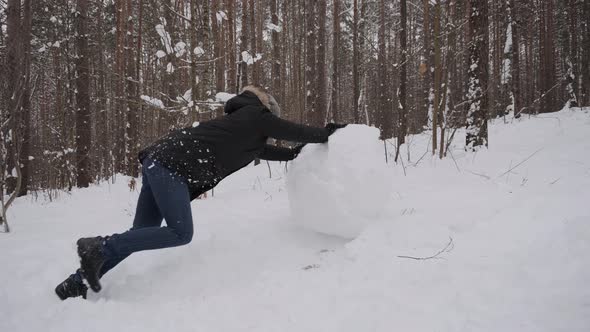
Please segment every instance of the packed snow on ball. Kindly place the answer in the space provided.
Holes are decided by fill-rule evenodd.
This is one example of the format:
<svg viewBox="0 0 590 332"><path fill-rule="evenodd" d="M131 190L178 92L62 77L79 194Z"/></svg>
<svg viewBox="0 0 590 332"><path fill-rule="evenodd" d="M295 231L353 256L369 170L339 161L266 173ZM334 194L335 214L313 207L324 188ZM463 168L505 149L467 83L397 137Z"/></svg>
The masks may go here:
<svg viewBox="0 0 590 332"><path fill-rule="evenodd" d="M392 178L386 166L382 141L379 141L379 130L365 125L350 125L336 131L330 138L328 144L307 144L301 153L292 163L287 174L287 188L293 220L305 228L322 233L348 238L354 238L371 223L379 219L392 192Z"/></svg>

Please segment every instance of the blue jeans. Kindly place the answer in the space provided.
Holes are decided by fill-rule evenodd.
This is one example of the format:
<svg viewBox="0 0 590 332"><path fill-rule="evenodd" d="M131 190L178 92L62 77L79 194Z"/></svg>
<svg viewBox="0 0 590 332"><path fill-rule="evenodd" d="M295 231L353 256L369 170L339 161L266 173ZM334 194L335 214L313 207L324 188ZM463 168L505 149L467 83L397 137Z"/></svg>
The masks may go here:
<svg viewBox="0 0 590 332"><path fill-rule="evenodd" d="M107 237L104 252L107 259L101 270L101 277L111 269L131 254L139 251L173 247L188 244L193 238L193 224L188 187L185 180L149 158L144 158L142 165L142 186L133 223L133 227L125 232ZM161 227L163 218L167 226Z"/></svg>

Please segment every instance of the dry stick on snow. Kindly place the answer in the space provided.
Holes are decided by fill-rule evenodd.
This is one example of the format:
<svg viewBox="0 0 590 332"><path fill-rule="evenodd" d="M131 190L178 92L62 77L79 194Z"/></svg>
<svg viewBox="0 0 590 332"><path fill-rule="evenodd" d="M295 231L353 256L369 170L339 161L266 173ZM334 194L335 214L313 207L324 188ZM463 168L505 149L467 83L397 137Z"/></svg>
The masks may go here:
<svg viewBox="0 0 590 332"><path fill-rule="evenodd" d="M266 160L266 161L268 168L269 174L269 178L272 178L272 174L270 164L268 160Z"/></svg>
<svg viewBox="0 0 590 332"><path fill-rule="evenodd" d="M487 180L491 180L491 177L484 174L482 174L468 170L466 170L470 173L474 175L482 177L486 179Z"/></svg>
<svg viewBox="0 0 590 332"><path fill-rule="evenodd" d="M429 151L427 150L414 164L413 166L416 167L423 158L427 155Z"/></svg>
<svg viewBox="0 0 590 332"><path fill-rule="evenodd" d="M450 136L447 141L447 143L445 147L444 155L446 156L446 155L449 150L449 148L453 140L454 136L457 131L458 128L455 128ZM454 114L450 114L451 117Z"/></svg>
<svg viewBox="0 0 590 332"><path fill-rule="evenodd" d="M407 176L406 169L405 164L404 166L403 158L400 158L400 162L401 162L404 173L404 176Z"/></svg>
<svg viewBox="0 0 590 332"><path fill-rule="evenodd" d="M427 155L429 151L429 147L431 146L432 136L431 134L430 136L426 151L425 152L414 164L413 167L416 167L423 158Z"/></svg>
<svg viewBox="0 0 590 332"><path fill-rule="evenodd" d="M509 173L516 168L530 159L536 154L542 150L544 149L542 148L540 148L525 159L513 167L512 167L508 170L497 177L499 178Z"/></svg>
<svg viewBox="0 0 590 332"><path fill-rule="evenodd" d="M442 249L434 255L427 257L419 257L407 256L399 255L396 257L403 258L404 258L416 260L423 260L436 259L440 257L437 257L443 253L447 253L453 250L454 246L453 240L452 237L449 237L449 241L447 245Z"/></svg>
<svg viewBox="0 0 590 332"><path fill-rule="evenodd" d="M461 169L460 169L452 152L452 151L447 149L459 173L461 173ZM445 154L446 156L446 153Z"/></svg>
<svg viewBox="0 0 590 332"><path fill-rule="evenodd" d="M397 150L396 151L396 156L401 147L398 148L396 145L388 141L385 142L389 143L394 149L399 149ZM407 176L405 165L402 160L400 158L402 166L404 172L404 176ZM386 156L386 162L387 160L387 154ZM397 158L395 159L397 160ZM395 162L397 163L397 161ZM387 152L387 149L386 150ZM391 158L391 155L390 156Z"/></svg>
<svg viewBox="0 0 590 332"><path fill-rule="evenodd" d="M506 176L506 183L508 183L510 173L509 172ZM511 160L509 165L509 169L512 167L513 161Z"/></svg>

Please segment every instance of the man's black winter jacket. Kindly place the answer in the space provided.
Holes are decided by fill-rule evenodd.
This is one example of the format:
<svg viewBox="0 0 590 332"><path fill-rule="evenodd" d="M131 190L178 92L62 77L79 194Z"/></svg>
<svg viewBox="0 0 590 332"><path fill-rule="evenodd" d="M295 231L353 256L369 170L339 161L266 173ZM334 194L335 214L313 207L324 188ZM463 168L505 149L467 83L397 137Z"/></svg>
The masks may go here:
<svg viewBox="0 0 590 332"><path fill-rule="evenodd" d="M324 128L317 128L293 123L276 117L263 105L255 94L248 90L228 100L225 106L225 116L201 123L197 126L175 130L139 153L140 162L147 157L163 165L187 181L192 199L214 187L221 180L232 173L246 166L256 158L283 161L292 160L296 154L290 149L266 144L268 138L305 143L322 143L328 141L329 131Z"/></svg>

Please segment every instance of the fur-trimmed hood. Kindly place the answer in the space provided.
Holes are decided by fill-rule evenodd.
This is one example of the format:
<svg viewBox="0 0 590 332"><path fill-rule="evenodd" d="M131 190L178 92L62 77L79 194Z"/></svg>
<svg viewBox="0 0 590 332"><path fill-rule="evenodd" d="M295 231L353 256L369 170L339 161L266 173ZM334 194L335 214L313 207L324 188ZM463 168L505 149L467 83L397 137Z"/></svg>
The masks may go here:
<svg viewBox="0 0 590 332"><path fill-rule="evenodd" d="M263 106L271 111L275 116L280 116L280 107L274 97L266 92L263 88L256 86L252 85L248 85L242 90L240 94L232 98L226 102L224 109L225 113L229 114L245 106L252 105L259 105Z"/></svg>
<svg viewBox="0 0 590 332"><path fill-rule="evenodd" d="M264 106L270 110L271 106L270 103L270 99L268 93L262 88L257 86L251 85L247 85L249 86L244 87L240 94L242 94L247 91L251 92L256 95L260 101Z"/></svg>

